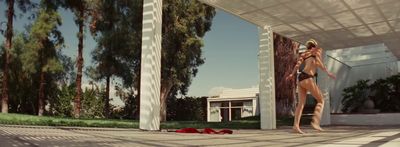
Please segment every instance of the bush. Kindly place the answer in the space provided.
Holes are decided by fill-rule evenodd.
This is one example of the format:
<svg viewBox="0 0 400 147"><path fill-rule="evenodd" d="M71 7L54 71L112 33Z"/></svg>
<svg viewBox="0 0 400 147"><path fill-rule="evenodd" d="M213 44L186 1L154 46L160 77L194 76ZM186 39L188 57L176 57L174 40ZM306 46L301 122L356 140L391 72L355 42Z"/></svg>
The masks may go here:
<svg viewBox="0 0 400 147"><path fill-rule="evenodd" d="M358 81L356 85L349 87L345 88L342 95L343 95L342 103L343 105L342 112L356 112L359 108L363 106L364 101L369 98L373 101L375 105L375 109L379 109L382 112L400 112L400 74L391 76L385 79L379 79L370 85L368 84L369 80L362 80Z"/></svg>
<svg viewBox="0 0 400 147"><path fill-rule="evenodd" d="M197 98L193 97L187 97L183 98L172 98L168 99L167 104L167 117L168 121L206 121L207 114L207 110L206 109L207 106L206 101L207 103L206 97Z"/></svg>
<svg viewBox="0 0 400 147"><path fill-rule="evenodd" d="M385 78L387 79L380 79L371 84L370 88L374 94L371 97L375 104L376 108L381 110L381 112L400 112L400 74Z"/></svg>
<svg viewBox="0 0 400 147"><path fill-rule="evenodd" d="M359 80L356 85L349 87L345 88L343 94L342 105L343 103L342 111L345 112L355 112L362 107L364 102L368 97L367 93L369 86L368 84L369 80Z"/></svg>

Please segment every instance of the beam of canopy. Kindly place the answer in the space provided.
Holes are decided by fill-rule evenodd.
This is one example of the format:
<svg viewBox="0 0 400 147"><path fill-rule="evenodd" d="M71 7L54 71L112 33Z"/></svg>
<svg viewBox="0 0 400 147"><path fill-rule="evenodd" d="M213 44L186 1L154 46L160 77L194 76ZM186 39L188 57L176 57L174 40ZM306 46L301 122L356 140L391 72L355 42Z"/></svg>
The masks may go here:
<svg viewBox="0 0 400 147"><path fill-rule="evenodd" d="M205 3L230 13L259 26L271 26L274 32L302 43L311 38L317 39L322 47L329 50L340 49L377 44L383 43L399 60L400 56L400 0L199 0Z"/></svg>

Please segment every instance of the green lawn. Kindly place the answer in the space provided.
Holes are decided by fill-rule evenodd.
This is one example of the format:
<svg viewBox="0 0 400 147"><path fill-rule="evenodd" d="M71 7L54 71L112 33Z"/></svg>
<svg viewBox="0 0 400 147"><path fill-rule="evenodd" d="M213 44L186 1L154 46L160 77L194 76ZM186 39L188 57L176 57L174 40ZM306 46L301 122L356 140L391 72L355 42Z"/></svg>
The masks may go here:
<svg viewBox="0 0 400 147"><path fill-rule="evenodd" d="M75 119L71 118L51 117L43 116L41 117L32 115L14 114L5 114L1 113L0 116L0 124L21 125L28 125L49 126L68 126L89 127L108 127L129 128L138 128L139 124L138 121L130 120L123 120L101 119Z"/></svg>
<svg viewBox="0 0 400 147"><path fill-rule="evenodd" d="M64 126L87 127L98 127L121 128L139 128L139 122L136 120L128 120L106 119L75 119L71 118L51 117L46 116L40 117L31 115L15 114L6 114L0 113L0 124L17 125L26 125L49 126ZM229 122L213 122L191 121L170 121L161 123L161 129L169 129L192 128L213 128L220 129L224 128L235 129L259 129L260 124L259 120L255 119L249 119L245 120L240 120ZM291 126L293 118L277 118L277 126ZM308 118L304 118L303 122L308 123Z"/></svg>

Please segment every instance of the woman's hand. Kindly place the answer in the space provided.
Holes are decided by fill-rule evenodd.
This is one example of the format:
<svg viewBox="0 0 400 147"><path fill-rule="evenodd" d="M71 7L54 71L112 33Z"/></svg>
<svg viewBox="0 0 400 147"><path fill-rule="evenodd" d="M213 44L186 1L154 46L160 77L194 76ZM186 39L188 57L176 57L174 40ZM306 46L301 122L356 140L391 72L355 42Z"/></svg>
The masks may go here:
<svg viewBox="0 0 400 147"><path fill-rule="evenodd" d="M293 74L291 74L287 76L286 79L287 81L291 80L289 81L293 80Z"/></svg>
<svg viewBox="0 0 400 147"><path fill-rule="evenodd" d="M329 72L328 71L328 76L333 79L335 80L336 78L337 77L333 74Z"/></svg>

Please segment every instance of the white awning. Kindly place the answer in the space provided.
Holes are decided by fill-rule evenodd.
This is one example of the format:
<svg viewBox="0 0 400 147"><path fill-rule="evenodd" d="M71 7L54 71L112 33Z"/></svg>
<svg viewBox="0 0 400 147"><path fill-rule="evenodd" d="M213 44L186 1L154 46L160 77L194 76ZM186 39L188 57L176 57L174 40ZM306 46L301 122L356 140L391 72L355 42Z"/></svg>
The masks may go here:
<svg viewBox="0 0 400 147"><path fill-rule="evenodd" d="M376 64L387 63L396 62L397 58L392 54L384 44L377 44L373 45L363 46L343 49L331 50L326 53L329 57L341 62L349 66L353 67L371 65Z"/></svg>
<svg viewBox="0 0 400 147"><path fill-rule="evenodd" d="M199 0L205 3L230 13L259 26L271 26L275 33L277 33L302 43L311 38L317 39L323 48L328 50L339 49L376 44L384 43L387 48L398 58L400 58L400 0Z"/></svg>

